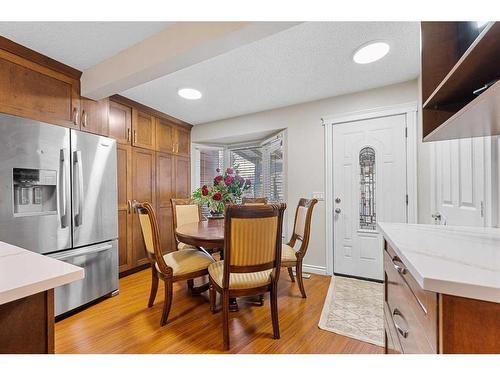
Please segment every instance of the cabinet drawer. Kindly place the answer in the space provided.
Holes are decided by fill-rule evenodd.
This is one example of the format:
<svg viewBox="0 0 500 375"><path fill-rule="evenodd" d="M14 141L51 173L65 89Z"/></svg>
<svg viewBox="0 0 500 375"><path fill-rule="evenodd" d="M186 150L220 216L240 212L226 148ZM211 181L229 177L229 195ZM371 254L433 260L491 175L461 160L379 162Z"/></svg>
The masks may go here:
<svg viewBox="0 0 500 375"><path fill-rule="evenodd" d="M386 250L384 253L384 268L386 283L386 292L385 299L389 309L388 314L393 323L404 353L437 353L437 317L429 315L422 307L403 278L394 266L393 259Z"/></svg>

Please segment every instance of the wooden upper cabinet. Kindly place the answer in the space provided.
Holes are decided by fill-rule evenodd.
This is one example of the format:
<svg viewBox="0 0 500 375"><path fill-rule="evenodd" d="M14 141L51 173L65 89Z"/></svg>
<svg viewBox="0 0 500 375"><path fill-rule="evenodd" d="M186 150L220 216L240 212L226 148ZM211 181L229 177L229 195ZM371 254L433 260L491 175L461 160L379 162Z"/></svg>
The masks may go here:
<svg viewBox="0 0 500 375"><path fill-rule="evenodd" d="M132 145L134 146L152 150L155 150L156 146L156 118L150 114L134 109L132 111Z"/></svg>
<svg viewBox="0 0 500 375"><path fill-rule="evenodd" d="M168 121L161 118L157 118L156 129L156 150L161 152L174 153L175 149L174 147L175 127Z"/></svg>
<svg viewBox="0 0 500 375"><path fill-rule="evenodd" d="M105 136L109 135L108 123L109 105L109 101L107 98L97 101L82 97L81 100L81 114L80 118L81 130L88 132Z"/></svg>
<svg viewBox="0 0 500 375"><path fill-rule="evenodd" d="M7 51L0 49L0 112L14 115L63 126L79 129L80 99L80 84L78 80L44 66L28 60Z"/></svg>
<svg viewBox="0 0 500 375"><path fill-rule="evenodd" d="M190 155L190 133L189 131L182 128L176 128L175 135L175 150L176 154L188 156Z"/></svg>
<svg viewBox="0 0 500 375"><path fill-rule="evenodd" d="M117 140L118 143L125 144L131 144L132 126L132 110L130 107L117 103L113 101L109 101L109 136Z"/></svg>

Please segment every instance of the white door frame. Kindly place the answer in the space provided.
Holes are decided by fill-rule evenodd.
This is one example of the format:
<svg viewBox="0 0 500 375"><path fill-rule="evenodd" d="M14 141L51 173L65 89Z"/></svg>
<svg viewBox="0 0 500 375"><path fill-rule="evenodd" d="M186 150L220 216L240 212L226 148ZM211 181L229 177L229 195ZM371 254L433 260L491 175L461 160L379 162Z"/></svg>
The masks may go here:
<svg viewBox="0 0 500 375"><path fill-rule="evenodd" d="M333 259L334 255L333 242L333 160L333 126L344 123L390 116L402 114L406 116L407 132L406 158L407 168L408 223L416 223L418 215L417 210L418 205L417 196L417 102L410 102L393 106L381 107L360 111L350 112L332 116L327 116L321 119L323 123L325 132L325 196L326 246L325 250L326 260L326 271L328 275L333 275Z"/></svg>

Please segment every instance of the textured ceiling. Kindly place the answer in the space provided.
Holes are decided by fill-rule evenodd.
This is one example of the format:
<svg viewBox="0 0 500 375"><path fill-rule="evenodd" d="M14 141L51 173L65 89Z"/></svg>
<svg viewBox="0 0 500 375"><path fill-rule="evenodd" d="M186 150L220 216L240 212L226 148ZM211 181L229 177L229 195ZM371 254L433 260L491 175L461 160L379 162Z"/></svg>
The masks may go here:
<svg viewBox="0 0 500 375"><path fill-rule="evenodd" d="M106 59L156 33L172 24L168 22L0 22L0 35L80 70L84 70Z"/></svg>
<svg viewBox="0 0 500 375"><path fill-rule="evenodd" d="M307 22L253 43L126 91L120 94L194 124L199 124L212 121L358 91L387 85L416 78L419 73L419 24L415 22ZM371 64L359 65L352 62L352 54L361 44L380 39L387 41L391 47L389 54L381 60ZM180 98L176 91L183 87L193 87L203 92L203 99L196 101L190 101Z"/></svg>

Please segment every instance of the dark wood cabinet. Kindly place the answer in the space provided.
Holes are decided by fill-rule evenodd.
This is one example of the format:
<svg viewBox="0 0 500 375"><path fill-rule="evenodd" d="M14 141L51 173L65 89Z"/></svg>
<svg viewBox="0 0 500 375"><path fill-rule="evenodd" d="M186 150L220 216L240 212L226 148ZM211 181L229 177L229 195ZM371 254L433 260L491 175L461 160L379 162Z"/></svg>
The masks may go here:
<svg viewBox="0 0 500 375"><path fill-rule="evenodd" d="M156 162L157 172L156 176L157 206L157 214L160 234L161 248L166 252L174 251L175 247L172 218L172 209L170 199L175 197L175 189L174 156L170 154L156 152Z"/></svg>
<svg viewBox="0 0 500 375"><path fill-rule="evenodd" d="M116 139L117 143L131 145L132 129L132 108L114 101L109 101L109 136Z"/></svg>
<svg viewBox="0 0 500 375"><path fill-rule="evenodd" d="M81 102L80 129L83 131L105 136L109 135L108 121L109 107L109 102L108 98L97 101L82 97Z"/></svg>
<svg viewBox="0 0 500 375"><path fill-rule="evenodd" d="M80 125L79 119L80 111L80 85L79 80L1 49L0 50L0 112L67 127L79 129Z"/></svg>
<svg viewBox="0 0 500 375"><path fill-rule="evenodd" d="M132 251L132 213L129 205L132 199L132 147L127 145L117 144L117 174L118 196L118 232L119 254L119 272L130 270L133 266Z"/></svg>
<svg viewBox="0 0 500 375"><path fill-rule="evenodd" d="M134 147L132 153L132 197L139 202L148 202L155 206L156 202L156 156L154 151ZM138 215L134 214L132 221L132 261L134 265L141 265L149 262L144 244L140 225Z"/></svg>
<svg viewBox="0 0 500 375"><path fill-rule="evenodd" d="M155 150L156 146L156 119L153 115L140 111L136 109L132 109L132 146L139 147L152 150Z"/></svg>
<svg viewBox="0 0 500 375"><path fill-rule="evenodd" d="M174 158L175 172L175 198L188 198L190 195L190 172L191 168L190 161L190 157L177 156Z"/></svg>
<svg viewBox="0 0 500 375"><path fill-rule="evenodd" d="M460 22L421 22L421 30L422 102L423 136L425 141L433 141L500 134L500 126L498 102L500 97L500 72L498 67L500 63L500 22L490 22L482 26L475 22L458 21Z"/></svg>

